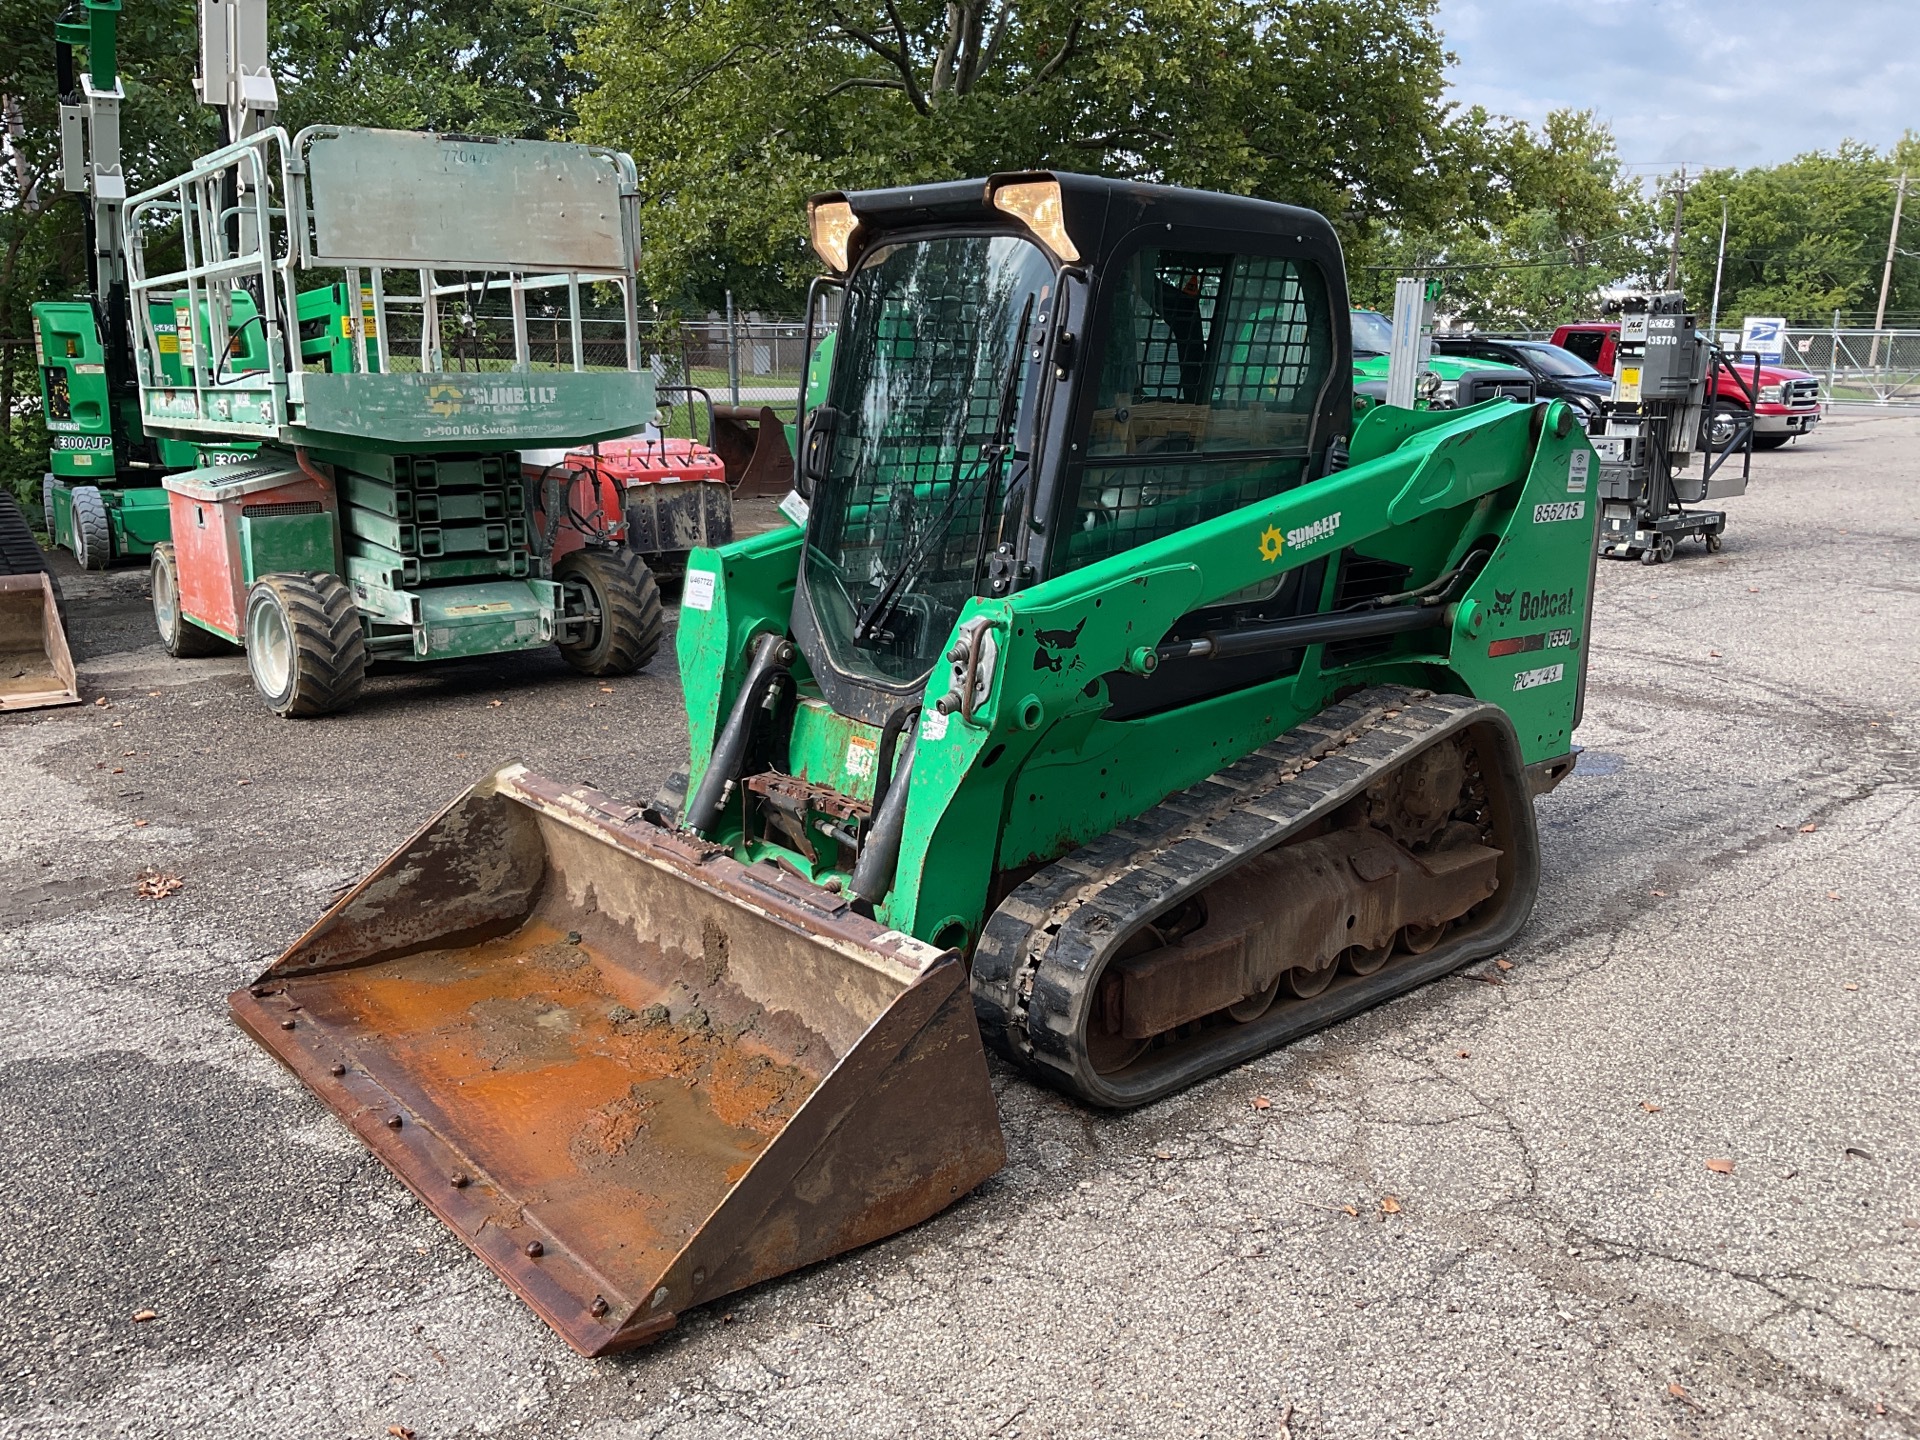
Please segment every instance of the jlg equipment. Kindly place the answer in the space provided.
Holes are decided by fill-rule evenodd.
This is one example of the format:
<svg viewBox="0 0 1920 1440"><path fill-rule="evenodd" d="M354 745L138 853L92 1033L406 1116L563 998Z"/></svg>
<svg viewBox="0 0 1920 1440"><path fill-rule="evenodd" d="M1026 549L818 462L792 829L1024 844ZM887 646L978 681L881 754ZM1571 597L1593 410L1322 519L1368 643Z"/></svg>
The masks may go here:
<svg viewBox="0 0 1920 1440"><path fill-rule="evenodd" d="M1510 943L1530 914L1540 870L1532 800L1571 768L1595 559L1591 448L1567 407L1495 401L1459 412L1376 408L1354 429L1342 254L1325 219L1284 205L1059 174L1021 175L819 198L813 240L845 294L827 393L802 437L806 523L696 555L685 582L679 645L693 756L684 791L645 808L509 766L467 792L348 895L231 1005L241 1024L288 1064L483 1258L582 1352L608 1353L654 1338L692 1305L900 1230L948 1206L1004 1162L981 1039L1032 1077L1105 1107L1138 1106L1402 992Z"/></svg>

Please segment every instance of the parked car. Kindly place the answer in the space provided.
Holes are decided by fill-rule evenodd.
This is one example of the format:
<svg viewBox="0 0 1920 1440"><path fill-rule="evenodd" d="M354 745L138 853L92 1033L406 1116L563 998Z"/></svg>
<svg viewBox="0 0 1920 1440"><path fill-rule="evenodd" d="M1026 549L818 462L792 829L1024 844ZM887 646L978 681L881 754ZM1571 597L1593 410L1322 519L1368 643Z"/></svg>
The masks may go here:
<svg viewBox="0 0 1920 1440"><path fill-rule="evenodd" d="M1467 357L1431 354L1426 368L1433 377L1423 401L1430 409L1463 408L1503 396L1528 404L1535 399L1535 387L1530 373L1517 367ZM1351 312L1356 394L1384 400L1392 336L1391 322L1381 312L1357 308Z"/></svg>
<svg viewBox="0 0 1920 1440"><path fill-rule="evenodd" d="M1810 433L1821 419L1818 378L1811 373L1763 361L1759 363L1757 397L1753 405L1754 445L1765 450L1782 447L1799 435ZM1617 322L1586 322L1558 327L1551 342L1568 350L1609 376L1613 375L1616 345L1620 327ZM1741 383L1722 371L1717 371L1714 400L1704 427L1707 443L1723 446L1731 437L1739 419L1748 409L1748 398ZM1744 379L1751 383L1753 357L1736 357Z"/></svg>
<svg viewBox="0 0 1920 1440"><path fill-rule="evenodd" d="M1565 399L1586 413L1597 413L1599 405L1612 396L1612 380L1577 355L1547 341L1466 335L1462 336L1435 336L1433 344L1437 354L1470 358L1522 368L1533 377L1537 396L1543 399Z"/></svg>

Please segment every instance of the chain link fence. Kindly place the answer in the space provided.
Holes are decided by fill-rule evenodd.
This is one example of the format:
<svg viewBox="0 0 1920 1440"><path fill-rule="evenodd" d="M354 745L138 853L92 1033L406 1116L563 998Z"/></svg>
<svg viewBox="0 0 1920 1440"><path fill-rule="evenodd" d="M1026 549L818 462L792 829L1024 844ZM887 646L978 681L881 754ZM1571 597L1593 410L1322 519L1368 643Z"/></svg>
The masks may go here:
<svg viewBox="0 0 1920 1440"><path fill-rule="evenodd" d="M1782 362L1820 376L1823 402L1836 405L1920 410L1920 329L1881 330L1828 328L1788 329Z"/></svg>

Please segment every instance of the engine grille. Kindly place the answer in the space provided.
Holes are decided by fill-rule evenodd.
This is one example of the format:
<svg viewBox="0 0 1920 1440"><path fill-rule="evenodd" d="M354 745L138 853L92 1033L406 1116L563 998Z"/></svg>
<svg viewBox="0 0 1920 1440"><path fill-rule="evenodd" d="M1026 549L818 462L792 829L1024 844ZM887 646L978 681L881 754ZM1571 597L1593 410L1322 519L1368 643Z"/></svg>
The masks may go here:
<svg viewBox="0 0 1920 1440"><path fill-rule="evenodd" d="M1783 393L1787 404L1796 408L1816 404L1819 399L1820 382L1815 378L1810 377L1787 382Z"/></svg>

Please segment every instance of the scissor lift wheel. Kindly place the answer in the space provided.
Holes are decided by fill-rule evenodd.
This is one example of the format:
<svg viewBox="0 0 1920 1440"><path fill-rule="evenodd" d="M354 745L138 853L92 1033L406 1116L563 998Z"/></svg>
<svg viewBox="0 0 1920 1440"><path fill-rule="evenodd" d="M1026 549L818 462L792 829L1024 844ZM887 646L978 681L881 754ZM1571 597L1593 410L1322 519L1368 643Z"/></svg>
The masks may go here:
<svg viewBox="0 0 1920 1440"><path fill-rule="evenodd" d="M245 614L245 636L249 670L256 690L276 714L286 717L319 716L349 707L358 699L365 679L367 653L359 614L349 588L338 575L321 572L269 575L256 582L249 593Z"/></svg>
<svg viewBox="0 0 1920 1440"><path fill-rule="evenodd" d="M599 676L628 675L645 666L659 649L663 627L663 611L656 580L644 562L631 549L586 549L574 551L556 564L554 576L563 589L563 624L567 626L558 645L564 658L579 672Z"/></svg>
<svg viewBox="0 0 1920 1440"><path fill-rule="evenodd" d="M155 623L162 645L170 655L179 658L198 658L222 653L229 647L222 638L188 620L182 612L177 562L173 544L159 541L154 547L150 561L150 585Z"/></svg>

